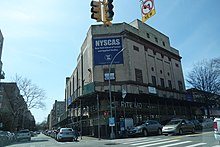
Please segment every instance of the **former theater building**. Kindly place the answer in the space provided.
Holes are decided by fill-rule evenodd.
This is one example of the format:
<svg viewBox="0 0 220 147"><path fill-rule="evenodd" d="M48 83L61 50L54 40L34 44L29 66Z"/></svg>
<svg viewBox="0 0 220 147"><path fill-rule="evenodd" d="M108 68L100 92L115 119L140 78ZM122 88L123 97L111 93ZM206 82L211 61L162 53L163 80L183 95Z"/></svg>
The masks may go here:
<svg viewBox="0 0 220 147"><path fill-rule="evenodd" d="M120 23L107 27L103 25L92 25L89 29L86 37L82 45L80 54L77 59L77 65L71 76L66 78L65 96L68 115L68 120L64 122L71 126L79 127L82 131L82 135L92 135L96 136L99 134L98 129L99 125L101 137L108 137L110 133L109 121L108 119L111 115L116 119L113 128L117 136L120 129L120 123L123 118L131 118L136 123L148 119L159 120L162 124L166 122L170 119L176 117L192 118L200 114L198 110L201 107L199 102L193 102L190 98L186 96L186 93L180 55L178 50L173 47L171 47L169 37L149 26L143 23L139 19L129 23ZM112 108L110 105L110 100L112 103Z"/></svg>

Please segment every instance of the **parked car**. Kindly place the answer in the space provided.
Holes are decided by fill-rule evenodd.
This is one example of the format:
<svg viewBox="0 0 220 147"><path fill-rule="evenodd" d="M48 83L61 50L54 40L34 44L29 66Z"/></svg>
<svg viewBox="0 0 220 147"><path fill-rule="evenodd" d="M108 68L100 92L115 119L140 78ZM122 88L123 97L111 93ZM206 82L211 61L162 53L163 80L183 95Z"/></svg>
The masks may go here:
<svg viewBox="0 0 220 147"><path fill-rule="evenodd" d="M185 119L174 119L172 120L165 125L162 129L162 133L166 135L169 134L182 134L186 132L190 132L194 133L195 131L195 125L191 122Z"/></svg>
<svg viewBox="0 0 220 147"><path fill-rule="evenodd" d="M214 128L214 135L215 139L219 142L220 145L220 118L215 118L214 121L214 126L213 124Z"/></svg>
<svg viewBox="0 0 220 147"><path fill-rule="evenodd" d="M207 118L202 121L202 125L203 129L208 128L213 128L214 123L212 119L208 118Z"/></svg>
<svg viewBox="0 0 220 147"><path fill-rule="evenodd" d="M193 120L189 120L195 125L195 130L202 130L202 127L203 129L201 122L200 124L199 120L195 119L191 119Z"/></svg>
<svg viewBox="0 0 220 147"><path fill-rule="evenodd" d="M152 120L147 120L142 122L138 124L137 124L133 127L130 129L128 129L128 134L129 136L140 135L147 136L154 133L154 134L158 134L161 135L162 133L162 126L158 121Z"/></svg>
<svg viewBox="0 0 220 147"><path fill-rule="evenodd" d="M31 134L29 130L27 129L23 129L25 130L21 130L18 132L17 133L16 137L17 141L24 140L22 139L27 139L29 142L31 139Z"/></svg>
<svg viewBox="0 0 220 147"><path fill-rule="evenodd" d="M75 140L76 136L75 137L75 133L72 128L61 128L57 130L56 139L58 141L62 141L66 140L71 141Z"/></svg>

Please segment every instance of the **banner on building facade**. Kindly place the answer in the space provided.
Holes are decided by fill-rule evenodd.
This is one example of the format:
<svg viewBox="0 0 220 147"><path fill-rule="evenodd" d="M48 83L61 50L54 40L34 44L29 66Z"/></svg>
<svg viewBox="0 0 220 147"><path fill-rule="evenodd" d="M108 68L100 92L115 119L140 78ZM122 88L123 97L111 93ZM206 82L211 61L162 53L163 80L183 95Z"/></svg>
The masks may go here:
<svg viewBox="0 0 220 147"><path fill-rule="evenodd" d="M111 63L112 61L112 64L123 64L123 53L121 53L116 56L116 54L122 50L122 38L120 37L113 37L111 38L94 38L93 40L94 58L94 65L107 65ZM114 58L115 56L115 60Z"/></svg>

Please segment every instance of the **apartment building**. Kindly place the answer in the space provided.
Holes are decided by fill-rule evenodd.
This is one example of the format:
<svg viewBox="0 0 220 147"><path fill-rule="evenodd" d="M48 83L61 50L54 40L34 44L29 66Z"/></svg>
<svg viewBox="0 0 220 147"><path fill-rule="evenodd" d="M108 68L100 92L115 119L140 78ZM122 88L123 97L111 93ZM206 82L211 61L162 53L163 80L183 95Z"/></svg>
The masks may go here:
<svg viewBox="0 0 220 147"><path fill-rule="evenodd" d="M58 101L56 99L53 105L53 107L51 111L49 117L48 115L49 119L48 117L49 123L49 129L51 129L57 126L57 122L58 123L60 122L60 118L62 114L63 115L64 114L66 109L65 110L66 105L65 107L65 102L63 101Z"/></svg>
<svg viewBox="0 0 220 147"><path fill-rule="evenodd" d="M77 59L77 65L70 77L66 78L66 82L65 95L68 114L73 122L69 125L79 124L84 134L97 135L97 126L99 125L103 128L101 132L101 136L109 134L109 125L107 120L110 116L115 118L114 128L116 133L120 128L120 118L132 118L135 123L148 119L155 119L162 122L174 117L190 117L194 114L193 107L197 107L197 104L193 104L187 100L181 61L181 57L178 50L171 46L169 38L167 36L139 20L135 20L129 24L127 23L120 23L107 27L103 25L92 25L89 29L86 37L82 45L80 54ZM112 101L112 107L109 105Z"/></svg>

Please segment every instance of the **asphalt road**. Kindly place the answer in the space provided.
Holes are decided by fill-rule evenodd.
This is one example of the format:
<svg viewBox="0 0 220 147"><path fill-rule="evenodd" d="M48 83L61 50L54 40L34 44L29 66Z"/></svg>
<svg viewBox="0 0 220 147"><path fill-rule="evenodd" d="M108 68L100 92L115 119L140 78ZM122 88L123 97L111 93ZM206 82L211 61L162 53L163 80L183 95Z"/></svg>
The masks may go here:
<svg viewBox="0 0 220 147"><path fill-rule="evenodd" d="M103 140L105 139L98 140L97 138L87 137L82 136L82 141L80 138L78 142L58 142L52 138L49 137L42 134L41 134L36 137L32 137L32 141L26 141L26 140L7 146L10 147L74 147L110 147L149 147L147 146L154 147L171 147L169 146L177 147L175 146L182 147L197 147L201 146L206 147L216 147L220 146L216 140L214 138L213 131L208 131L210 132L203 132L192 134L178 135L172 136L166 136L162 135L158 136L138 137L134 138L114 139L115 140Z"/></svg>

